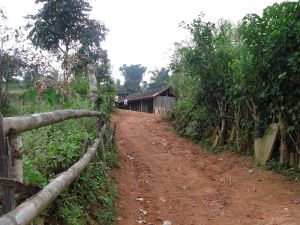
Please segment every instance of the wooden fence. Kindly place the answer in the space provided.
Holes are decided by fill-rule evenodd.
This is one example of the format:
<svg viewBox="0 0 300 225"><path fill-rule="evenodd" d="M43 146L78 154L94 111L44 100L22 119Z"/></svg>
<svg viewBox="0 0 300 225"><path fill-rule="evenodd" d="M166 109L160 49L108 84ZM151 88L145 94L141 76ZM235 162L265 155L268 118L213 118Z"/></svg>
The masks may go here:
<svg viewBox="0 0 300 225"><path fill-rule="evenodd" d="M163 114L167 112L175 106L175 97L165 96L158 96L154 98L154 113L157 114Z"/></svg>
<svg viewBox="0 0 300 225"><path fill-rule="evenodd" d="M37 114L33 114L28 116L11 117L3 118L0 113L0 186L2 186L2 208L5 214L0 219L0 225L27 225L58 197L79 175L86 167L92 159L96 152L99 146L103 144L103 136L105 132L109 127L103 123L103 113L97 111L79 110L60 110L51 112ZM67 120L81 117L98 117L98 127L99 137L95 140L93 144L80 159L67 170L55 178L45 187L41 190L31 186L23 184L23 179L22 142L20 133ZM20 190L24 191L33 196L15 208L15 193ZM116 126L114 125L110 131L108 141L111 142L114 136Z"/></svg>

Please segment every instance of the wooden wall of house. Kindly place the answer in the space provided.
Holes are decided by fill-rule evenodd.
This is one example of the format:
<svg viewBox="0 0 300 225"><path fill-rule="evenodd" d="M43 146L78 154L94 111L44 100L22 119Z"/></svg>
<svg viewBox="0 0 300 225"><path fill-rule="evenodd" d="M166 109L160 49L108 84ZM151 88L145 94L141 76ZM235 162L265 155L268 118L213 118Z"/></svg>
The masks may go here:
<svg viewBox="0 0 300 225"><path fill-rule="evenodd" d="M143 100L142 103L142 112L148 112L148 101L147 100Z"/></svg>
<svg viewBox="0 0 300 225"><path fill-rule="evenodd" d="M137 101L133 102L129 102L128 105L129 106L128 109L130 110L137 111L141 111L141 102L140 101Z"/></svg>
<svg viewBox="0 0 300 225"><path fill-rule="evenodd" d="M163 114L167 112L173 107L175 106L175 97L163 96L158 96L154 98L154 113L157 114Z"/></svg>
<svg viewBox="0 0 300 225"><path fill-rule="evenodd" d="M147 112L151 113L153 112L153 108L152 111L150 106L149 108L149 105L153 105L152 101L154 100L152 99L146 99L148 100L143 100L131 102L128 103L129 107L127 108L130 110L143 112Z"/></svg>

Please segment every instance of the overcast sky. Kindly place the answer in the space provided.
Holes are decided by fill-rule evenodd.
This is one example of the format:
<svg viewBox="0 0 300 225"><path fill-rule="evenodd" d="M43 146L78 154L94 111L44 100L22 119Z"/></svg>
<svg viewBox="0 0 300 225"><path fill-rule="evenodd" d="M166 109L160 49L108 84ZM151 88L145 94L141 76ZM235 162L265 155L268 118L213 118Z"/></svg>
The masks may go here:
<svg viewBox="0 0 300 225"><path fill-rule="evenodd" d="M201 12L205 14L204 20L209 21L216 22L220 19L227 19L235 23L239 22L247 13L256 13L261 14L263 9L267 6L277 2L284 2L281 0L276 1L274 0L90 0L93 10L90 16L105 23L106 27L110 30L103 45L108 52L113 68L113 78L121 78L118 68L124 64L141 64L151 70L162 67L168 66L173 47L173 43L187 38L187 33L182 29L177 26L181 21L185 21L189 22L198 16ZM39 7L34 4L35 0L0 0L0 8L3 8L8 18L8 23L12 26L20 26L26 23L24 16L35 13Z"/></svg>

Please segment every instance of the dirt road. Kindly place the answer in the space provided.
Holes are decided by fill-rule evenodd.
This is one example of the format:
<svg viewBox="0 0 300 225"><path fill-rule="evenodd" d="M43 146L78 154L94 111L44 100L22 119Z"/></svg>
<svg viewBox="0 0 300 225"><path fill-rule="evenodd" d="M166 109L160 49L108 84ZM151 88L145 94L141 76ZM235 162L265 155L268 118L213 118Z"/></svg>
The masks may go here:
<svg viewBox="0 0 300 225"><path fill-rule="evenodd" d="M300 185L286 182L283 177L268 171L264 171L254 166L251 158L238 156L231 153L211 154L194 143L180 137L166 124L153 114L149 114L129 111L117 111L113 119L117 124L117 143L121 168L112 172L117 181L119 196L117 203L117 224L122 225L147 224L160 225L164 224L181 225L233 225L237 224L248 225L300 225ZM254 173L247 172L250 168L254 168Z"/></svg>

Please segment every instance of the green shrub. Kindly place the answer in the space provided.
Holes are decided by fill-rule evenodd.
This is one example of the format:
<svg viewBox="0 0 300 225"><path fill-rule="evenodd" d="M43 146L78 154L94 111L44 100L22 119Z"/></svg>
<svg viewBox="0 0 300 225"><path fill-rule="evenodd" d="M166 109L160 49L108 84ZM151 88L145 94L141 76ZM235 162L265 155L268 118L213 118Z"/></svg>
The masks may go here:
<svg viewBox="0 0 300 225"><path fill-rule="evenodd" d="M79 76L79 75L75 77L76 78L72 80L71 87L73 92L78 94L81 98L87 98L89 93L89 83L88 79L84 76Z"/></svg>
<svg viewBox="0 0 300 225"><path fill-rule="evenodd" d="M105 114L110 114L114 109L114 105L115 91L114 86L111 84L104 84L100 86L100 90L99 97L96 104L96 108L100 111L107 113Z"/></svg>
<svg viewBox="0 0 300 225"><path fill-rule="evenodd" d="M59 213L60 217L64 219L65 223L65 224L72 225L85 225L86 223L85 209L84 208L82 205L77 203L73 201L68 201L70 202L65 202L59 206Z"/></svg>
<svg viewBox="0 0 300 225"><path fill-rule="evenodd" d="M44 94L43 99L44 97L44 100L48 102L50 106L55 105L59 105L61 100L61 95L59 91L55 89L51 88L49 88Z"/></svg>
<svg viewBox="0 0 300 225"><path fill-rule="evenodd" d="M31 102L35 102L36 100L37 95L37 91L34 89L28 89L28 90L24 92L21 96L21 98L23 102L23 104L28 101Z"/></svg>

